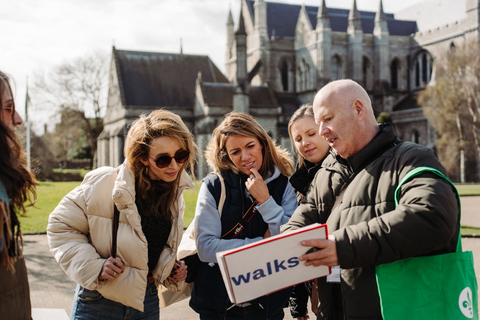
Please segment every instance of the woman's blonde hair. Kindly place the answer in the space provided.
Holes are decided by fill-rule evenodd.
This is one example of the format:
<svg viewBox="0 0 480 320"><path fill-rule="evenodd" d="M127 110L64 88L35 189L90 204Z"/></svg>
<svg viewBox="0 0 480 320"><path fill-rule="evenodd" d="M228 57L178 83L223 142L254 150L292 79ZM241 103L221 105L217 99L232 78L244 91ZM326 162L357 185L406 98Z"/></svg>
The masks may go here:
<svg viewBox="0 0 480 320"><path fill-rule="evenodd" d="M281 173L286 176L290 176L293 172L294 168L290 153L286 150L276 146L274 141L251 115L235 112L231 112L225 116L220 125L213 131L212 138L208 144L205 156L208 164L214 172L219 172L222 170L230 170L237 174L239 171L229 157L225 146L227 138L232 135L257 138L262 146L263 161L259 173L265 178L274 173L274 167L277 166Z"/></svg>
<svg viewBox="0 0 480 320"><path fill-rule="evenodd" d="M295 143L294 138L292 134L292 128L293 124L297 122L299 120L306 118L314 118L313 105L311 104L305 104L301 106L294 113L290 119L288 125L288 131L292 146L293 146L294 151L295 155L298 160L298 163L299 167L303 166L305 161L304 157L303 157L295 146Z"/></svg>
<svg viewBox="0 0 480 320"><path fill-rule="evenodd" d="M192 134L179 116L169 111L161 109L154 111L147 116L143 114L134 122L128 132L125 147L125 156L128 167L133 171L136 179L136 187L137 199L140 198L149 203L153 201L151 211L157 213L160 209L162 214L169 212L172 205L176 201L179 183L183 170L189 167L191 175L194 175L194 168L197 156L197 148ZM190 153L189 158L186 162L182 164L176 179L170 183L158 181L164 191L155 195L156 199L147 199L153 182L148 175L148 168L141 162L148 159L152 141L160 137L168 137L176 140L182 148Z"/></svg>

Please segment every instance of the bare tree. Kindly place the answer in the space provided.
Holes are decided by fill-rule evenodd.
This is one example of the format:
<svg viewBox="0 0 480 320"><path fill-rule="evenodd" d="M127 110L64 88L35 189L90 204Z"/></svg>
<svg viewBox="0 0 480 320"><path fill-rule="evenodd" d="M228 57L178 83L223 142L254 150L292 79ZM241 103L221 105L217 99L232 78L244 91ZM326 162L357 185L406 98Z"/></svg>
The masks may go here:
<svg viewBox="0 0 480 320"><path fill-rule="evenodd" d="M32 90L36 97L36 108L43 109L54 110L58 116L66 112L75 113L79 116L85 127L86 135L92 157L96 151L96 139L102 130L103 126L102 116L104 115L106 107L107 88L108 78L108 56L101 52L97 51L92 53L61 64L55 67L48 73L42 72L37 74L35 77ZM77 125L82 127L82 122Z"/></svg>
<svg viewBox="0 0 480 320"><path fill-rule="evenodd" d="M461 182L465 182L466 176L473 177L475 181L480 173L480 142L479 137L480 121L479 117L480 111L480 57L478 53L480 49L479 43L475 41L466 41L461 47L453 47L445 55L438 58L435 65L436 79L424 92L420 94L419 101L423 108L425 116L429 119L439 135L437 143L441 160L452 170L457 165ZM476 168L468 173L468 163L476 163ZM457 159L454 163L453 159Z"/></svg>

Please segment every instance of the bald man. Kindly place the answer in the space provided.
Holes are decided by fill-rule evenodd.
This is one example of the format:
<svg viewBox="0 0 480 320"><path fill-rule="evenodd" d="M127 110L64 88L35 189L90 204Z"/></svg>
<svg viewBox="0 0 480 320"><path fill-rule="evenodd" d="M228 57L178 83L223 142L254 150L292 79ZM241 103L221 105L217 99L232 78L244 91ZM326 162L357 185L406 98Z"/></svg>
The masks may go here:
<svg viewBox="0 0 480 320"><path fill-rule="evenodd" d="M391 124L377 125L368 93L353 80L338 80L328 84L317 93L313 104L315 120L319 125L319 132L328 141L332 152L324 161L313 181L304 203L300 205L288 223L282 227L282 231L292 230L314 223L327 223L330 235L328 240L307 240L301 245L323 249L299 257L306 265L317 266L322 265L339 266L340 277L319 278L319 290L318 319L382 319L380 304L375 276L375 266L410 257L455 252L458 235L458 206L455 193L448 182L431 173L423 173L402 185L398 207L394 202L394 190L404 176L412 169L422 166L434 167L446 175L446 171L431 150L416 144L398 140Z"/></svg>

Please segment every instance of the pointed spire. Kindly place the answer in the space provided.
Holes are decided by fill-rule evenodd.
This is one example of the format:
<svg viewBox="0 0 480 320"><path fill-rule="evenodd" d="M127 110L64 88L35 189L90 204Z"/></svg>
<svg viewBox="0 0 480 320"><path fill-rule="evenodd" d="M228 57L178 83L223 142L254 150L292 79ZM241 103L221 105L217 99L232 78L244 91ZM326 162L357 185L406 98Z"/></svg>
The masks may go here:
<svg viewBox="0 0 480 320"><path fill-rule="evenodd" d="M328 10L326 6L326 0L321 0L321 4L319 7L317 14L317 24L316 29L319 30L330 29L330 18Z"/></svg>
<svg viewBox="0 0 480 320"><path fill-rule="evenodd" d="M384 13L382 0L380 0L379 10L377 11L374 22L374 28L373 32L374 36L379 37L386 37L389 33L388 25L385 13Z"/></svg>
<svg viewBox="0 0 480 320"><path fill-rule="evenodd" d="M183 54L183 41L181 37L180 40L180 54Z"/></svg>
<svg viewBox="0 0 480 320"><path fill-rule="evenodd" d="M268 41L267 15L267 3L263 0L255 0L254 5L254 18L255 32L258 37L260 41L259 45L262 47L264 46L266 41Z"/></svg>
<svg viewBox="0 0 480 320"><path fill-rule="evenodd" d="M236 81L241 90L245 92L246 90L248 78L247 69L247 45L246 41L247 39L247 35L245 30L245 26L243 12L243 7L241 7L237 33L235 33L236 45L236 54L237 52L236 61L237 68L236 75Z"/></svg>
<svg viewBox="0 0 480 320"><path fill-rule="evenodd" d="M386 20L386 16L383 7L383 2L384 1L380 0L379 9L376 14L375 19L375 21Z"/></svg>
<svg viewBox="0 0 480 320"><path fill-rule="evenodd" d="M360 17L358 9L357 10L356 0L353 1L353 6L351 10L350 11L349 16L349 20L355 19L359 19Z"/></svg>
<svg viewBox="0 0 480 320"><path fill-rule="evenodd" d="M197 84L201 84L202 82L202 74L200 70L197 74L196 82Z"/></svg>
<svg viewBox="0 0 480 320"><path fill-rule="evenodd" d="M317 18L328 16L329 16L328 8L326 6L326 0L321 0L321 6L320 4L319 9L317 14Z"/></svg>
<svg viewBox="0 0 480 320"><path fill-rule="evenodd" d="M231 9L231 5L230 4L228 17L227 21L227 25L233 25L234 23L233 17Z"/></svg>
<svg viewBox="0 0 480 320"><path fill-rule="evenodd" d="M246 34L245 27L243 12L243 8L241 7L239 20L238 27L236 34Z"/></svg>
<svg viewBox="0 0 480 320"><path fill-rule="evenodd" d="M348 21L348 25L349 23L348 29L358 30L362 30L362 28L360 14L357 8L356 1L357 0L354 0L352 9L350 11Z"/></svg>

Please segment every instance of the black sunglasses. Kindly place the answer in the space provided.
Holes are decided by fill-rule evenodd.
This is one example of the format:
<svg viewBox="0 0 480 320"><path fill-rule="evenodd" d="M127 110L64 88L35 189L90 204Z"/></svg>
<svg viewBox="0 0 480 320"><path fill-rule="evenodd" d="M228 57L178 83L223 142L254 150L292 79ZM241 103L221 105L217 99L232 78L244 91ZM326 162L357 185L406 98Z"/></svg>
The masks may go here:
<svg viewBox="0 0 480 320"><path fill-rule="evenodd" d="M188 160L189 156L189 152L185 150L181 150L176 153L173 157L166 155L161 156L156 159L155 159L151 157L150 158L155 161L157 167L160 168L164 168L169 166L171 162L172 159L175 159L176 163L181 164Z"/></svg>

